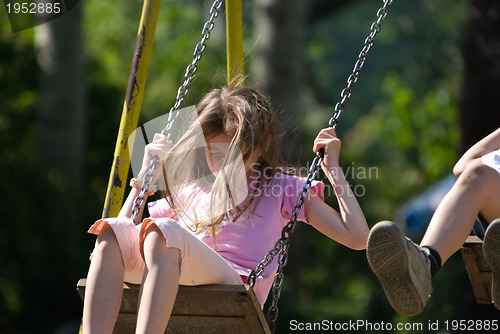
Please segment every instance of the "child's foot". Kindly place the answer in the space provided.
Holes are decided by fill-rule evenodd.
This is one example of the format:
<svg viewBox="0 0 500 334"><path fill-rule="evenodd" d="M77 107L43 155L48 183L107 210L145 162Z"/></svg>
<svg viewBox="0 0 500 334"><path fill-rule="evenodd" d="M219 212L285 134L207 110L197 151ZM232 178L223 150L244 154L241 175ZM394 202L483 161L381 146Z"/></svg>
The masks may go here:
<svg viewBox="0 0 500 334"><path fill-rule="evenodd" d="M387 297L392 307L400 314L411 316L416 315L422 312L432 290L431 281L430 265L427 250L418 246L405 236L394 222L384 221L375 225L370 232L368 239L367 252L367 256L370 267L382 284Z"/></svg>
<svg viewBox="0 0 500 334"><path fill-rule="evenodd" d="M483 248L483 252L486 260L490 267L492 271L492 284L491 291L493 304L500 310L500 220L498 219L490 224L487 229L484 237Z"/></svg>

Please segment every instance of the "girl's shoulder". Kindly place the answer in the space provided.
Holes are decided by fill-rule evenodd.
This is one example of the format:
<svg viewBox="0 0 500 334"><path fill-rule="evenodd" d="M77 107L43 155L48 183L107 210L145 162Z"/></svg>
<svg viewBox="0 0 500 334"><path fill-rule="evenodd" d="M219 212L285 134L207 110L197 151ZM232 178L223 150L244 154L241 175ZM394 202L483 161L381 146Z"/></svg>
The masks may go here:
<svg viewBox="0 0 500 334"><path fill-rule="evenodd" d="M298 202L299 198L303 192L306 178L300 175L284 173L276 173L273 177L263 191L265 202L271 203L278 208L283 220L288 220L291 216ZM323 201L324 197L324 183L320 181L314 180L311 184L308 193L318 195ZM301 210L299 215L297 216L297 220L307 222L305 215L305 210Z"/></svg>

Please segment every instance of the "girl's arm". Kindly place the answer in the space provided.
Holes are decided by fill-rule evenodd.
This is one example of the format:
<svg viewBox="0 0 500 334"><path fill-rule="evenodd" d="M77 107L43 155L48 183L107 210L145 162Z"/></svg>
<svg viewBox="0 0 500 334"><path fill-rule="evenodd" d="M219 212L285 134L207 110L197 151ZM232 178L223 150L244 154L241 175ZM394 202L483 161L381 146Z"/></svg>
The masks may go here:
<svg viewBox="0 0 500 334"><path fill-rule="evenodd" d="M315 140L313 150L316 152L323 148L324 152L324 157L321 165L324 172L335 191L339 207L339 212L338 212L325 203L319 196L311 193L308 197L304 204L305 214L309 223L319 231L334 240L350 248L359 250L365 249L369 230L366 220L357 200L350 187L338 163L338 159L340 146L340 141L336 136L334 128L328 128L321 131Z"/></svg>
<svg viewBox="0 0 500 334"><path fill-rule="evenodd" d="M453 169L453 174L457 177L462 173L467 165L473 160L481 157L486 154L498 149L500 149L500 128L499 128L475 144L467 151L463 155L456 164Z"/></svg>

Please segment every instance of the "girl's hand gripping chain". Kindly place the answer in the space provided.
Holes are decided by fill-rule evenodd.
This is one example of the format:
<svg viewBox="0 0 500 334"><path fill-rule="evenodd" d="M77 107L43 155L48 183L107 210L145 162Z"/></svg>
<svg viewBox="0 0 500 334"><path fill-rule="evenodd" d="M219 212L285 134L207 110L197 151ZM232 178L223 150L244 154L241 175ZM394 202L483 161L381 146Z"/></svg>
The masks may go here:
<svg viewBox="0 0 500 334"><path fill-rule="evenodd" d="M146 197L153 194L156 190L154 185L161 174L162 168L162 163L165 159L172 145L165 135L156 133L153 142L145 146L145 149L142 166L137 178L133 178L130 183L132 189L121 209L118 217L133 217L136 224L140 223L137 217L142 216L144 202ZM148 184L148 189L143 193L144 197L141 198L141 191L143 191L143 186L144 180L152 166L153 158L157 156L158 162L152 174L152 178ZM138 206L139 210L137 212L135 207Z"/></svg>
<svg viewBox="0 0 500 334"><path fill-rule="evenodd" d="M322 149L324 153L323 158L321 165L324 171L328 170L333 171L333 169L339 168L339 153L341 145L341 141L337 138L336 133L334 128L325 128L320 131L314 142L313 149L314 152L318 152Z"/></svg>
<svg viewBox="0 0 500 334"><path fill-rule="evenodd" d="M155 156L159 158L159 164L155 169L153 173L153 178L150 184L154 184L158 179L161 173L162 168L160 168L162 161L165 159L168 152L172 145L172 142L168 140L166 136L162 134L156 133L153 142L145 146L145 151L142 166L137 178L139 185L142 184L144 176L146 175L151 167L152 161Z"/></svg>

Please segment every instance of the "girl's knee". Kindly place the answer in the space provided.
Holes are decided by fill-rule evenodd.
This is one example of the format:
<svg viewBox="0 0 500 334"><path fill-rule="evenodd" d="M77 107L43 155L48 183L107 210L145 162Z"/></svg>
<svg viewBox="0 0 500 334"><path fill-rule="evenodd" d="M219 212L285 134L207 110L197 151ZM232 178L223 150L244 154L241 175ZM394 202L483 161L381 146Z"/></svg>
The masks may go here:
<svg viewBox="0 0 500 334"><path fill-rule="evenodd" d="M496 200L500 191L500 174L490 167L484 164L480 161L475 161L467 166L464 171L457 180L456 187L452 188L457 191L467 193L467 195L482 203L482 206L485 206L494 199Z"/></svg>
<svg viewBox="0 0 500 334"><path fill-rule="evenodd" d="M166 247L166 241L160 229L155 224L151 224L143 233L144 233L143 240L143 247L156 247Z"/></svg>
<svg viewBox="0 0 500 334"><path fill-rule="evenodd" d="M468 165L458 179L458 181L463 183L468 186L474 186L485 187L489 188L496 184L500 186L500 174L490 167L484 164L479 160L475 160Z"/></svg>
<svg viewBox="0 0 500 334"><path fill-rule="evenodd" d="M173 259L176 261L179 255L179 250L175 248L168 248L167 241L158 226L152 223L144 232L144 236L142 244L142 249L145 260L149 258L154 259L157 255L164 254L171 254Z"/></svg>
<svg viewBox="0 0 500 334"><path fill-rule="evenodd" d="M166 220L162 220L158 221L148 219L143 222L139 240L141 244L141 248L142 250L147 243L148 246L152 245L161 246L167 247L168 242L166 236L163 231L165 231L169 236L171 232L176 236L178 228L182 230L178 223L170 219Z"/></svg>
<svg viewBox="0 0 500 334"><path fill-rule="evenodd" d="M96 248L103 248L118 247L119 249L118 242L118 241L114 232L111 226L107 224L105 224L101 231L99 233L97 237L96 244Z"/></svg>
<svg viewBox="0 0 500 334"><path fill-rule="evenodd" d="M105 259L110 259L114 262L120 261L123 265L123 260L120 247L117 239L115 234L113 230L107 223L99 233L91 256L92 262L96 260L99 262Z"/></svg>

